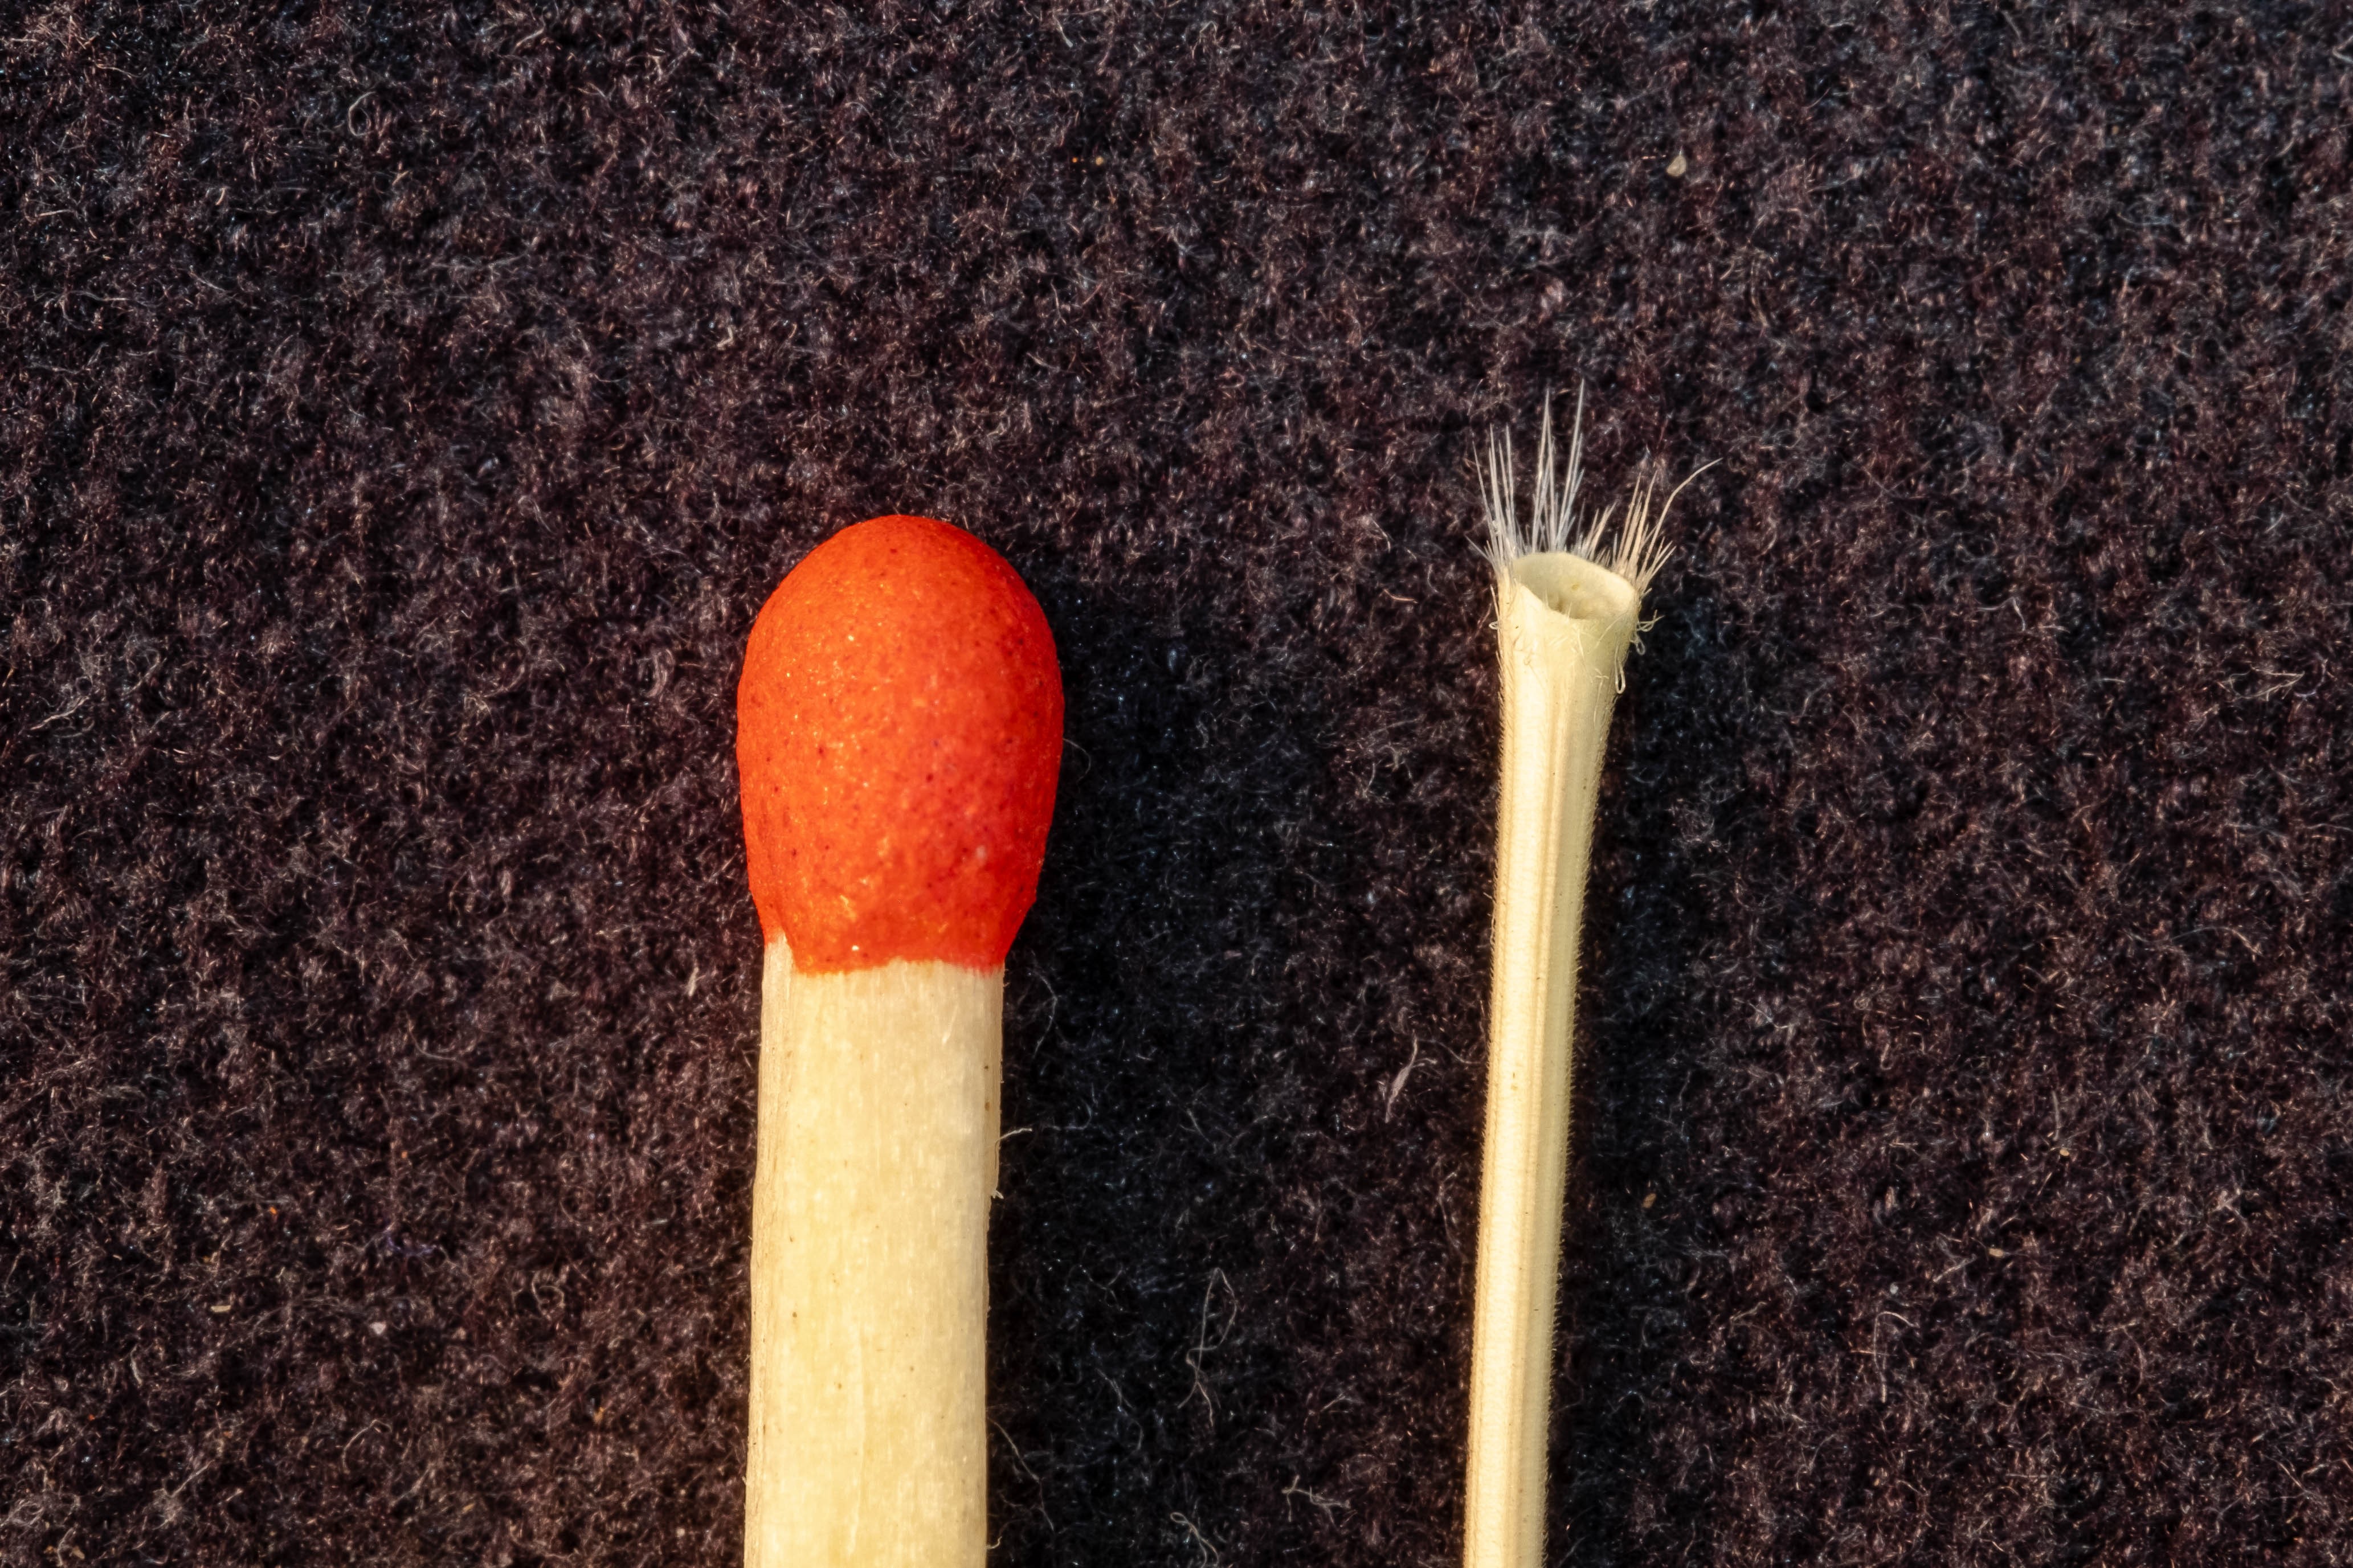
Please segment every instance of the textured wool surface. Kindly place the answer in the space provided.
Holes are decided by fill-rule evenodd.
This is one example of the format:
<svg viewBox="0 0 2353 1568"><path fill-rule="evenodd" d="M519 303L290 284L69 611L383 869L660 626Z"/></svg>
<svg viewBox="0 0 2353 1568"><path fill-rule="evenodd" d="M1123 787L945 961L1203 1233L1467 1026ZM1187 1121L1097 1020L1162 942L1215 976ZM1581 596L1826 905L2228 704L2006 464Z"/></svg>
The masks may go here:
<svg viewBox="0 0 2353 1568"><path fill-rule="evenodd" d="M1444 1564L1458 1549L1497 739L1490 597L1468 459L1483 432L1585 381L1597 485L1651 456L1715 467L1684 495L1619 715L1591 893L1551 1507L1554 1559L1585 1564L2353 1562L2353 696L2351 45L2327 9L1946 5L1338 6L174 4L36 0L0 25L0 1552L6 1563L729 1563L739 1552L758 928L744 880L731 699L750 619L786 568L834 528L892 510L951 518L1002 550L1039 595L1063 657L1070 742L1039 900L1009 961L1003 1196L992 1233L992 1509L1000 1564Z"/></svg>

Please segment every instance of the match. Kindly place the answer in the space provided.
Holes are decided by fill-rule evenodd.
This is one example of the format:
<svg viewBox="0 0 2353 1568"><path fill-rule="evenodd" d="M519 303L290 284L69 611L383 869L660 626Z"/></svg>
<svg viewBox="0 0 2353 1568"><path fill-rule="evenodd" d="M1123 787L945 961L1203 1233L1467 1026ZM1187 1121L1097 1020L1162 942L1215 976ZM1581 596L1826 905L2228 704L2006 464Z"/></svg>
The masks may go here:
<svg viewBox="0 0 2353 1568"><path fill-rule="evenodd" d="M1002 557L964 531L928 518L889 515L845 528L809 553L768 598L751 632L738 693L738 746L748 870L765 945L752 1250L751 1354L744 1561L749 1568L977 1568L987 1558L986 1237L998 1152L1003 962L1034 898L1058 780L1064 703L1052 637L1034 597Z"/></svg>

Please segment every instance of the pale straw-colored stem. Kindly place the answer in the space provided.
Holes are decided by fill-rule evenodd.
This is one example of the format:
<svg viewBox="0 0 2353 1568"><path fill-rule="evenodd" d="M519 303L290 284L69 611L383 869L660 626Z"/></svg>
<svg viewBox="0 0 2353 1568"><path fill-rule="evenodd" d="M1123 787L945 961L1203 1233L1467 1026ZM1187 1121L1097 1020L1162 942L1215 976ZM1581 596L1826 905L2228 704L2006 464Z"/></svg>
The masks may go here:
<svg viewBox="0 0 2353 1568"><path fill-rule="evenodd" d="M1488 1099L1475 1289L1465 1563L1468 1568L1535 1568L1543 1560L1547 1424L1571 1092L1571 1035L1583 891L1590 854L1599 775L1620 669L1632 635L1637 599L1630 584L1604 568L1569 554L1541 554L1517 561L1500 594L1504 736L1491 1015Z"/></svg>
<svg viewBox="0 0 2353 1568"><path fill-rule="evenodd" d="M984 1568L987 1550L986 1231L998 1152L1002 972L906 961L845 973L796 973L786 942L768 944L764 975L752 1258L752 1336L745 1568Z"/></svg>
<svg viewBox="0 0 2353 1568"><path fill-rule="evenodd" d="M1609 513L1574 537L1578 444L1573 437L1566 475L1556 472L1548 412L1538 453L1534 514L1525 529L1516 518L1508 446L1496 449L1483 477L1496 580L1504 726L1487 1107L1475 1286L1466 1504L1465 1568L1540 1568L1544 1559L1548 1418L1571 1100L1571 1045L1582 906L1610 717L1648 581L1663 559L1652 483L1638 484L1604 564Z"/></svg>

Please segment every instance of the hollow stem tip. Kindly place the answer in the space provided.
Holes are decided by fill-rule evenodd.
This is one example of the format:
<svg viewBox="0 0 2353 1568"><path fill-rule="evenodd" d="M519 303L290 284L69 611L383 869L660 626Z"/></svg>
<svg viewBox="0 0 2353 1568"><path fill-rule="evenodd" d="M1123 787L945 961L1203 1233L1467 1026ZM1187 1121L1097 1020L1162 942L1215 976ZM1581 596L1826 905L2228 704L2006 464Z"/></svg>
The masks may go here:
<svg viewBox="0 0 2353 1568"><path fill-rule="evenodd" d="M937 960L981 969L999 967L1034 895L1057 786L1064 704L1052 637L1033 595L997 552L963 531L934 519L892 515L847 527L810 552L781 583L755 619L738 689L738 748L749 876L765 939L787 938L799 972L846 971L906 960Z"/></svg>
<svg viewBox="0 0 2353 1568"><path fill-rule="evenodd" d="M1639 631L1643 592L1665 558L1655 479L1640 481L1627 502L1578 527L1575 503L1581 477L1580 417L1561 465L1546 408L1528 518L1518 515L1509 439L1493 444L1481 475L1497 595L1504 725L1487 1110L1476 1272L1464 1559L1467 1568L1538 1568L1543 1560L1547 1426L1562 1216L1569 1142L1572 1029L1581 916L1608 730L1628 650Z"/></svg>

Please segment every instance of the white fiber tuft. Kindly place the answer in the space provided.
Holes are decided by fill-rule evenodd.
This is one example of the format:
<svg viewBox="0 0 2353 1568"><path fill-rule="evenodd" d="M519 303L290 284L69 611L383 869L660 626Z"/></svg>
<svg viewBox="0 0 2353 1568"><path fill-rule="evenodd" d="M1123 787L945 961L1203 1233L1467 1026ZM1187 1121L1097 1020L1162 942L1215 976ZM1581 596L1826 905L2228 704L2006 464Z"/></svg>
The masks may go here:
<svg viewBox="0 0 2353 1568"><path fill-rule="evenodd" d="M1663 465L1641 467L1621 512L1618 506L1606 507L1578 530L1576 505L1582 477L1582 421L1584 389L1580 384L1565 465L1555 438L1548 394L1544 405L1528 515L1524 527L1518 512L1514 457L1509 431L1491 435L1485 459L1476 464L1489 538L1484 550L1500 573L1508 574L1513 563L1528 555L1567 552L1591 562L1623 578L1640 597L1672 552L1662 533L1664 519L1678 494L1709 464L1693 473L1660 501Z"/></svg>

